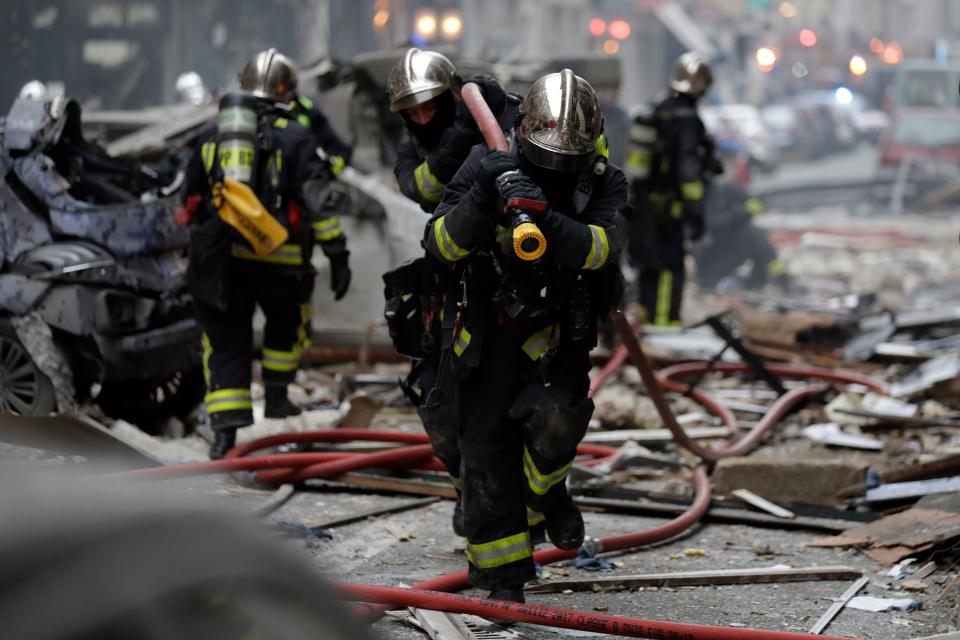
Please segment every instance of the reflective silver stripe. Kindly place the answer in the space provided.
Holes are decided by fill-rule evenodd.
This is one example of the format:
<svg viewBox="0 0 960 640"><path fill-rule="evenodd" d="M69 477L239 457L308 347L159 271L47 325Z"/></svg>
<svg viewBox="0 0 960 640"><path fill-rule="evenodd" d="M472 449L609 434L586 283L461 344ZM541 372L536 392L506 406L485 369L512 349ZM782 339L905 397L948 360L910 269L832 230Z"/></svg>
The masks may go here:
<svg viewBox="0 0 960 640"><path fill-rule="evenodd" d="M594 225L587 225L592 235L592 245L583 267L585 269L598 269L605 264L609 252L605 229Z"/></svg>
<svg viewBox="0 0 960 640"><path fill-rule="evenodd" d="M524 448L524 473L527 478L529 487L538 495L544 495L554 486L565 480L567 474L572 466L573 461L570 462L553 472L546 474L541 473L533 461L528 449Z"/></svg>
<svg viewBox="0 0 960 640"><path fill-rule="evenodd" d="M530 557L532 553L528 531L494 541L476 545L468 543L466 550L469 561L480 569L487 569L497 567Z"/></svg>
<svg viewBox="0 0 960 640"><path fill-rule="evenodd" d="M551 346L557 329L557 325L553 324L531 335L522 345L523 350L532 360L537 361L543 357L543 356Z"/></svg>

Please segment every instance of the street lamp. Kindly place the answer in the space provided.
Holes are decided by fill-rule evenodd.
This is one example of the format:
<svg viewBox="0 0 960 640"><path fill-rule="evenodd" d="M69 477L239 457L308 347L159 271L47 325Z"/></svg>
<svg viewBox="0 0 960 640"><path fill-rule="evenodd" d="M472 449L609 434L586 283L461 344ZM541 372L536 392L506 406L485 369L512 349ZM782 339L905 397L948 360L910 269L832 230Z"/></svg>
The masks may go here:
<svg viewBox="0 0 960 640"><path fill-rule="evenodd" d="M416 34L422 38L429 39L433 38L435 36L437 28L437 20L435 14L431 12L422 12L417 18L415 22L415 28Z"/></svg>
<svg viewBox="0 0 960 640"><path fill-rule="evenodd" d="M868 68L866 60L860 55L853 55L849 62L849 69L851 73L857 76L862 76L867 72Z"/></svg>
<svg viewBox="0 0 960 640"><path fill-rule="evenodd" d="M776 64L778 56L776 52L772 47L760 47L756 52L756 60L759 67L762 72L770 72Z"/></svg>
<svg viewBox="0 0 960 640"><path fill-rule="evenodd" d="M458 38L461 33L463 25L461 17L458 14L452 13L450 14L446 14L442 19L440 28L444 36L450 39Z"/></svg>

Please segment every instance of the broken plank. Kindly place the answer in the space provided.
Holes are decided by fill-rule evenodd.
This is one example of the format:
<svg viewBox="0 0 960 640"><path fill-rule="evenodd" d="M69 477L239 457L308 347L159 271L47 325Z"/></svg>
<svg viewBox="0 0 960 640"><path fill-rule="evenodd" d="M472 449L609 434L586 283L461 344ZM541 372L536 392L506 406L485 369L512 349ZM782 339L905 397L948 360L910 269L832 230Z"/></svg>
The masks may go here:
<svg viewBox="0 0 960 640"><path fill-rule="evenodd" d="M885 484L867 490L864 502L872 503L919 498L932 494L960 492L960 475L949 478L941 478Z"/></svg>
<svg viewBox="0 0 960 640"><path fill-rule="evenodd" d="M749 569L715 570L620 576L559 581L553 581L526 587L525 591L533 593L557 592L565 590L582 591L594 591L597 584L603 590L629 589L653 587L703 586L839 580L857 579L863 575L861 570L846 566L824 566L816 567L781 569L761 568Z"/></svg>
<svg viewBox="0 0 960 640"><path fill-rule="evenodd" d="M613 430L587 433L582 442L600 444L620 444L630 441L641 443L668 442L674 439L672 433L667 429L627 429L625 430ZM731 430L726 427L695 427L685 429L687 436L693 439L727 438L731 436Z"/></svg>
<svg viewBox="0 0 960 640"><path fill-rule="evenodd" d="M811 629L810 633L819 635L827 627L852 598L856 596L869 582L870 578L865 575L856 581L843 594L823 615L814 625Z"/></svg>
<svg viewBox="0 0 960 640"><path fill-rule="evenodd" d="M796 517L796 514L746 489L736 489L731 493L736 497L753 506L779 518L791 519Z"/></svg>
<svg viewBox="0 0 960 640"><path fill-rule="evenodd" d="M319 528L328 529L343 526L374 517L394 514L430 505L440 500L440 497L433 496L404 502L384 507L375 508L340 518L315 524L311 523L311 528Z"/></svg>
<svg viewBox="0 0 960 640"><path fill-rule="evenodd" d="M853 527L861 526L863 522L799 516L792 519L785 519L751 511L711 506L705 515L705 519L716 522L738 523L787 529L807 529L840 532ZM610 511L635 513L680 515L688 509L689 505L657 503L649 501L640 502L631 500L626 500L580 496L574 496L575 501L579 506L597 507Z"/></svg>
<svg viewBox="0 0 960 640"><path fill-rule="evenodd" d="M405 479L386 477L363 473L348 473L336 478L337 483L366 488L392 491L398 493L434 496L442 498L456 499L456 491L451 483L431 482L418 479Z"/></svg>

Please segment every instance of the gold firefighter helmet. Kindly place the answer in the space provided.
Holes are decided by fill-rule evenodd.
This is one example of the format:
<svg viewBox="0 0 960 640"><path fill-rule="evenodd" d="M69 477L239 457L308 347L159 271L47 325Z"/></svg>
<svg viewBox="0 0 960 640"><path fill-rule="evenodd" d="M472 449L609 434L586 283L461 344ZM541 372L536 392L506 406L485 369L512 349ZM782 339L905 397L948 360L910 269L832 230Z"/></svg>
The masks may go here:
<svg viewBox="0 0 960 640"><path fill-rule="evenodd" d="M411 48L404 55L402 59L391 70L387 87L391 111L396 112L404 110L431 100L445 91L452 89L457 76L455 67L447 57L437 52Z"/></svg>
<svg viewBox="0 0 960 640"><path fill-rule="evenodd" d="M597 156L597 143L603 132L603 119L597 94L588 82L568 69L564 69L560 72L548 74L535 81L528 92L521 106L521 119L518 132L520 149L525 157L534 164L552 170L572 172L585 172Z"/></svg>
<svg viewBox="0 0 960 640"><path fill-rule="evenodd" d="M294 96L298 87L298 72L296 64L288 57L272 48L257 54L247 62L239 78L241 88L258 98L285 102L291 100Z"/></svg>
<svg viewBox="0 0 960 640"><path fill-rule="evenodd" d="M687 52L679 57L674 66L673 78L670 83L671 89L677 93L686 94L696 98L702 97L709 89L713 81L713 73L707 58L704 54L697 52Z"/></svg>

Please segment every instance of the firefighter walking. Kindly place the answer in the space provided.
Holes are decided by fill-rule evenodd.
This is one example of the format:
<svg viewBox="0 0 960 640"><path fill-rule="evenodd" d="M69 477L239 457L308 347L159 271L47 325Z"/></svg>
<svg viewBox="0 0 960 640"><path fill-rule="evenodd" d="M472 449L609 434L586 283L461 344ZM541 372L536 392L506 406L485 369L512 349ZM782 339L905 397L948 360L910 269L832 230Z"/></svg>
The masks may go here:
<svg viewBox="0 0 960 640"><path fill-rule="evenodd" d="M522 104L520 121L509 154L475 147L449 185L426 233L427 250L450 270L450 287L445 300L442 344L459 385L459 436L469 575L472 585L489 590L492 598L523 602L523 584L535 576L529 527L543 520L552 543L565 550L578 548L584 540L583 518L566 489L566 478L594 408L588 396L589 352L596 343L598 318L616 304L619 275L616 266L626 232L622 213L627 207L627 182L619 169L607 165L602 153L602 117L596 93L586 81L565 70L536 80ZM534 223L542 233L546 246L524 243L532 229ZM520 206L504 215L506 203Z"/></svg>
<svg viewBox="0 0 960 640"><path fill-rule="evenodd" d="M390 108L402 118L408 135L399 145L394 171L401 191L426 212L433 212L440 201L445 187L463 163L473 146L483 141L477 126L461 99L460 90L464 83L449 58L439 53L411 48L392 69L388 83ZM407 381L408 388L418 388L415 398L417 410L439 459L444 463L459 494L461 486L456 403L457 388L453 376L439 375L443 368L436 333L443 292L447 283L447 270L428 254L418 263L420 288L423 299L417 320L426 319L415 333L421 334L422 357L415 364ZM478 84L492 112L499 117L502 129L509 130L516 119L520 102L518 97L506 94L494 78L483 75L476 75L466 80ZM459 498L454 509L453 528L458 535L464 535L462 504Z"/></svg>
<svg viewBox="0 0 960 640"><path fill-rule="evenodd" d="M329 224L329 236L320 244L331 263L331 285L339 298L348 290L350 279L346 239L338 223L318 206L326 197L328 175L309 130L280 116L288 111L279 109L272 96L238 91L221 99L216 131L205 135L187 167L187 208L192 210L188 279L198 321L204 330L204 370L207 384L206 409L216 437L209 456L218 460L234 445L237 429L253 423L251 391L252 317L257 305L266 315L262 354L263 379L266 391L265 417L280 418L298 414L301 410L290 402L286 390L298 367L308 318L303 314L302 301L313 287L314 273L309 261L314 239L313 224Z"/></svg>
<svg viewBox="0 0 960 640"><path fill-rule="evenodd" d="M640 114L632 123L626 171L631 183L633 208L629 247L630 256L639 269L639 302L645 314L645 323L660 326L679 326L685 278L686 244L702 239L705 228L703 201L709 178L719 169L712 151L712 143L697 113L697 104L712 84L712 71L705 57L692 51L680 57L675 65L670 94L655 104L651 112Z"/></svg>

